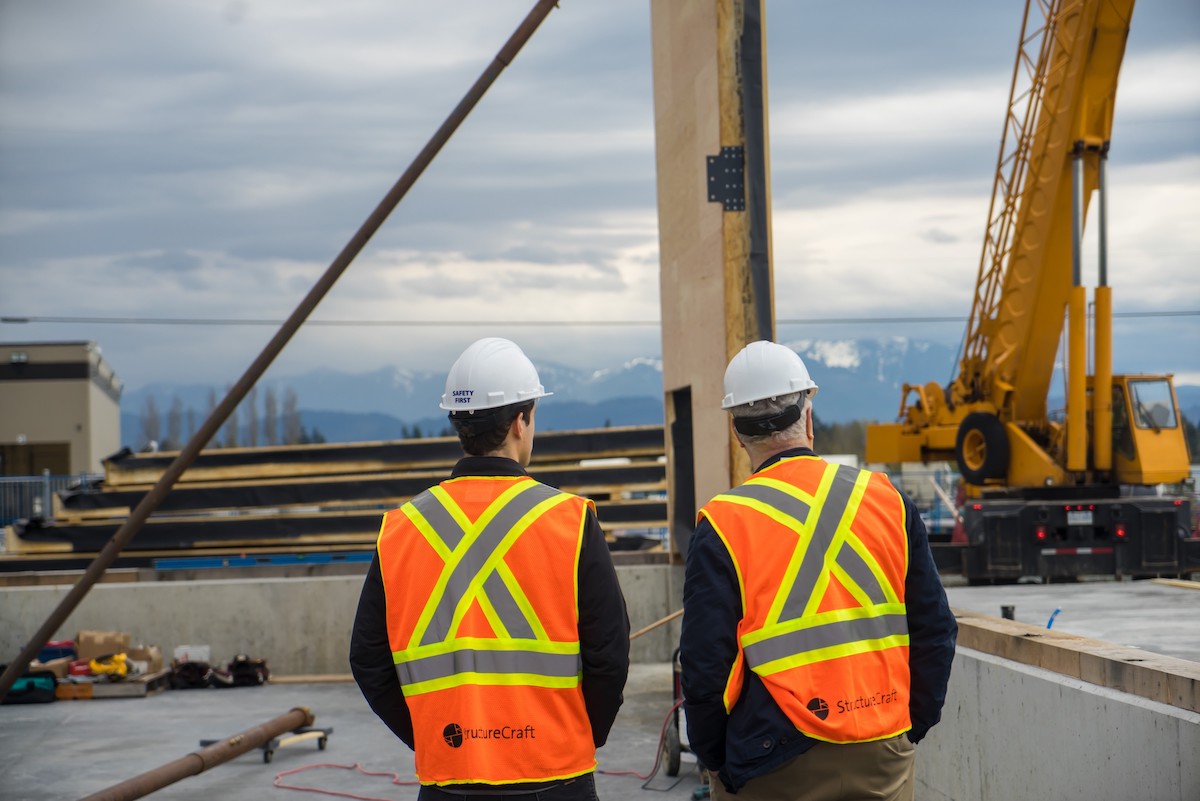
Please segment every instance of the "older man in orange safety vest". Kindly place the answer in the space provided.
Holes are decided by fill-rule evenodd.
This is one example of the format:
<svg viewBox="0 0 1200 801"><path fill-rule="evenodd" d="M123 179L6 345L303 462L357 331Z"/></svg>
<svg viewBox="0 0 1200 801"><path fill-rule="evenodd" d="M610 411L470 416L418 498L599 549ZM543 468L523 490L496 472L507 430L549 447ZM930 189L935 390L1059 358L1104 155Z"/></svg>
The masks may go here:
<svg viewBox="0 0 1200 801"><path fill-rule="evenodd" d="M813 451L812 399L818 388L798 354L783 345L759 340L739 352L726 368L724 408L731 413L733 429L755 470L748 480L704 505L686 557L681 655L681 681L690 747L713 775L713 797L755 801L828 801L859 798L912 799L915 745L941 717L958 630L933 562L925 528L912 502L883 475L825 461Z"/></svg>

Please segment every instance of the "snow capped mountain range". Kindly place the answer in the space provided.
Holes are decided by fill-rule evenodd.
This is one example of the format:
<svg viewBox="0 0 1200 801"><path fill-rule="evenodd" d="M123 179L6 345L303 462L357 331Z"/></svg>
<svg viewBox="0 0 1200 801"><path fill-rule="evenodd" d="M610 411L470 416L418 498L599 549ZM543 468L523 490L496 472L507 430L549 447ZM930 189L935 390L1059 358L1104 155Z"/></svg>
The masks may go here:
<svg viewBox="0 0 1200 801"><path fill-rule="evenodd" d="M318 429L329 441L354 441L398 438L403 427L418 426L428 434L443 430L446 418L438 406L445 382L445 373L419 372L389 367L355 375L327 368L259 383L260 403L267 386L274 387L280 403L287 388L295 392L304 427ZM862 420L893 421L899 410L903 383L948 382L957 366L958 352L934 342L890 337L831 340L802 339L785 342L802 356L821 390L815 406L817 419L827 423ZM538 363L539 377L553 396L539 408L539 425L545 430L662 423L662 360L656 357L637 357L619 365L589 371L554 363ZM139 419L150 396L164 416L176 397L202 421L208 412L210 392L222 398L225 387L156 384L126 392L122 400L123 443L136 448L141 427ZM1200 418L1200 388L1185 387L1179 390L1181 407L1190 420Z"/></svg>

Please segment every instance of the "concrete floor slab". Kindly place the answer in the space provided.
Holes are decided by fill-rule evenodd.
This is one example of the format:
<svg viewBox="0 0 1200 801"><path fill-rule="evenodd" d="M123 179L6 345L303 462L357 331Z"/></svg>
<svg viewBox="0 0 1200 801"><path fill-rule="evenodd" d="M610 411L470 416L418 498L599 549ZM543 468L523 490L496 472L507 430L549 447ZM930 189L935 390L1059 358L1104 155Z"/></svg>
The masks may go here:
<svg viewBox="0 0 1200 801"><path fill-rule="evenodd" d="M299 706L312 710L315 727L333 727L325 751L318 750L315 740L280 748L269 765L258 749L152 793L156 801L208 799L255 801L265 798L312 798L314 794L273 788L275 781L392 801L417 799L417 785L394 783L414 781L412 753L377 720L353 683L340 683L270 684L263 687L166 691L146 698L64 701L45 704L0 706L0 796L8 801L60 801L93 794L198 750L200 740L225 738L263 724ZM672 705L671 664L634 664L626 690L625 702L606 746L599 751L597 785L601 799L690 799L701 782L692 756L684 753L679 777L669 777L661 770L644 790L644 780L626 772L648 775L653 767L663 725ZM281 773L315 765L344 766L315 768L280 777ZM371 776L353 769L355 765L378 775Z"/></svg>
<svg viewBox="0 0 1200 801"><path fill-rule="evenodd" d="M998 617L1002 616L1001 606L1014 606L1014 620L1031 625L1047 626L1053 616L1052 629L1169 656L1200 662L1200 589L1146 580L1131 581L1093 580L1076 583L1020 584L972 587L953 583L948 578L946 589L952 607Z"/></svg>
<svg viewBox="0 0 1200 801"><path fill-rule="evenodd" d="M265 765L258 750L153 793L154 800L217 798L229 801L312 796L273 787L281 773L313 765L338 765L279 777L281 782L394 801L416 799L416 786L394 783L413 780L412 755L373 715L352 683L280 684L254 688L169 691L146 698L56 702L51 704L0 707L0 798L15 801L58 801L95 793L200 749L199 741L238 734L301 706L312 709L317 727L333 727L325 752L310 741L283 748ZM1015 606L1015 620L1043 626L1057 608L1053 629L1200 662L1200 594L1198 590L1145 581L1091 581L1074 584L1029 584L971 587L946 581L952 607L1000 617L1002 604ZM602 799L691 799L701 780L687 753L679 780L658 773L646 790L642 779L619 772L647 775L653 767L663 724L672 704L672 667L666 663L634 664L622 710L608 744L600 751L597 783ZM350 769L354 766L383 775L369 776Z"/></svg>

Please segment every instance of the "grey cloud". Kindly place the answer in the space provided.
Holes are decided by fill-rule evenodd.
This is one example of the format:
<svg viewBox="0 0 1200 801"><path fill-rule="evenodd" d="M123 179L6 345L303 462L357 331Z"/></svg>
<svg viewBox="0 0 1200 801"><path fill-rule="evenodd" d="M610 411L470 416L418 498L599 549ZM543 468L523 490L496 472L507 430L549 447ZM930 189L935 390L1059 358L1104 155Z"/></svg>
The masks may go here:
<svg viewBox="0 0 1200 801"><path fill-rule="evenodd" d="M583 264L596 272L611 276L619 274L617 270L609 264L610 252L591 247L575 247L566 242L560 246L537 242L528 242L505 249L498 254L468 253L477 260L522 261L545 265Z"/></svg>
<svg viewBox="0 0 1200 801"><path fill-rule="evenodd" d="M138 253L123 265L128 276L159 270L189 291L173 299L125 290L128 307L174 303L196 316L228 316L232 305L278 309L308 289L408 165L527 10L527 3L469 0L447 15L444 4L352 2L159 2L58 0L39 3L0 3L0 100L6 112L0 138L0 220L46 219L43 226L1 226L0 277L6 290L15 271L74 257ZM655 269L656 233L609 222L653 216L657 207L648 0L615 0L603 3L565 3L555 10L368 245L339 290L357 301L381 252L404 249L429 269L402 271L405 296L470 301L500 285L516 293L553 286L611 304L624 288L615 266L618 250L636 246L647 270ZM1021 10L1012 3L854 1L769 0L766 10L771 113L826 108L827 103L958 86L1008 86ZM775 212L845 205L857 198L938 192L953 197L978 198L981 235L1004 108L1001 100L988 119L949 122L941 113L929 113L930 136L921 135L911 106L857 131L772 127L772 187ZM1117 102L1114 167L1200 153L1196 108L1155 109L1158 119L1138 118ZM36 337L99 338L127 382L175 367L158 354L185 350L196 331L42 326ZM1200 6L1193 0L1157 0L1137 7L1126 65L1165 43L1195 52L1200 38ZM657 335L583 332L558 339L573 359L613 363L600 353L623 347L640 356ZM307 331L288 358L318 360L345 350L385 360L369 343L348 347L356 332ZM263 296L221 299L223 275L195 267L197 252L252 271ZM56 298L60 313L74 313L97 300L68 288ZM905 234L951 245L944 225L930 221ZM242 331L204 331L212 346L259 341ZM315 266L284 273L258 266L281 258ZM450 271L437 254L462 254L476 264ZM962 326L933 326L929 334L956 341ZM16 300L36 313L43 299L17 295ZM527 263L519 270L494 270L499 259ZM231 206L254 191L255 205Z"/></svg>
<svg viewBox="0 0 1200 801"><path fill-rule="evenodd" d="M919 233L920 238L937 244L952 243L959 241L958 237L946 231L936 228L932 228Z"/></svg>
<svg viewBox="0 0 1200 801"><path fill-rule="evenodd" d="M136 280L136 272L156 273L165 273L172 276L177 280L184 281L202 270L204 264L196 254L182 251L156 251L158 252L129 254L118 259L115 266L119 271L132 273L131 278Z"/></svg>

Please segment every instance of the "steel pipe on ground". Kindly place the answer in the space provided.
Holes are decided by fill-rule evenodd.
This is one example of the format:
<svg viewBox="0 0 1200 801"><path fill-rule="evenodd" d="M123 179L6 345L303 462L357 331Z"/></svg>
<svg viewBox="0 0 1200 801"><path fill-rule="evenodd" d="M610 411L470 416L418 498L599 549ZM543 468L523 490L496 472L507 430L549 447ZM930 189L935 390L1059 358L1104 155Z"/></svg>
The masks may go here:
<svg viewBox="0 0 1200 801"><path fill-rule="evenodd" d="M315 718L311 711L304 707L295 707L287 713L258 726L219 741L202 749L86 797L81 801L126 801L143 797L190 776L196 775L263 745L283 734L312 724Z"/></svg>

